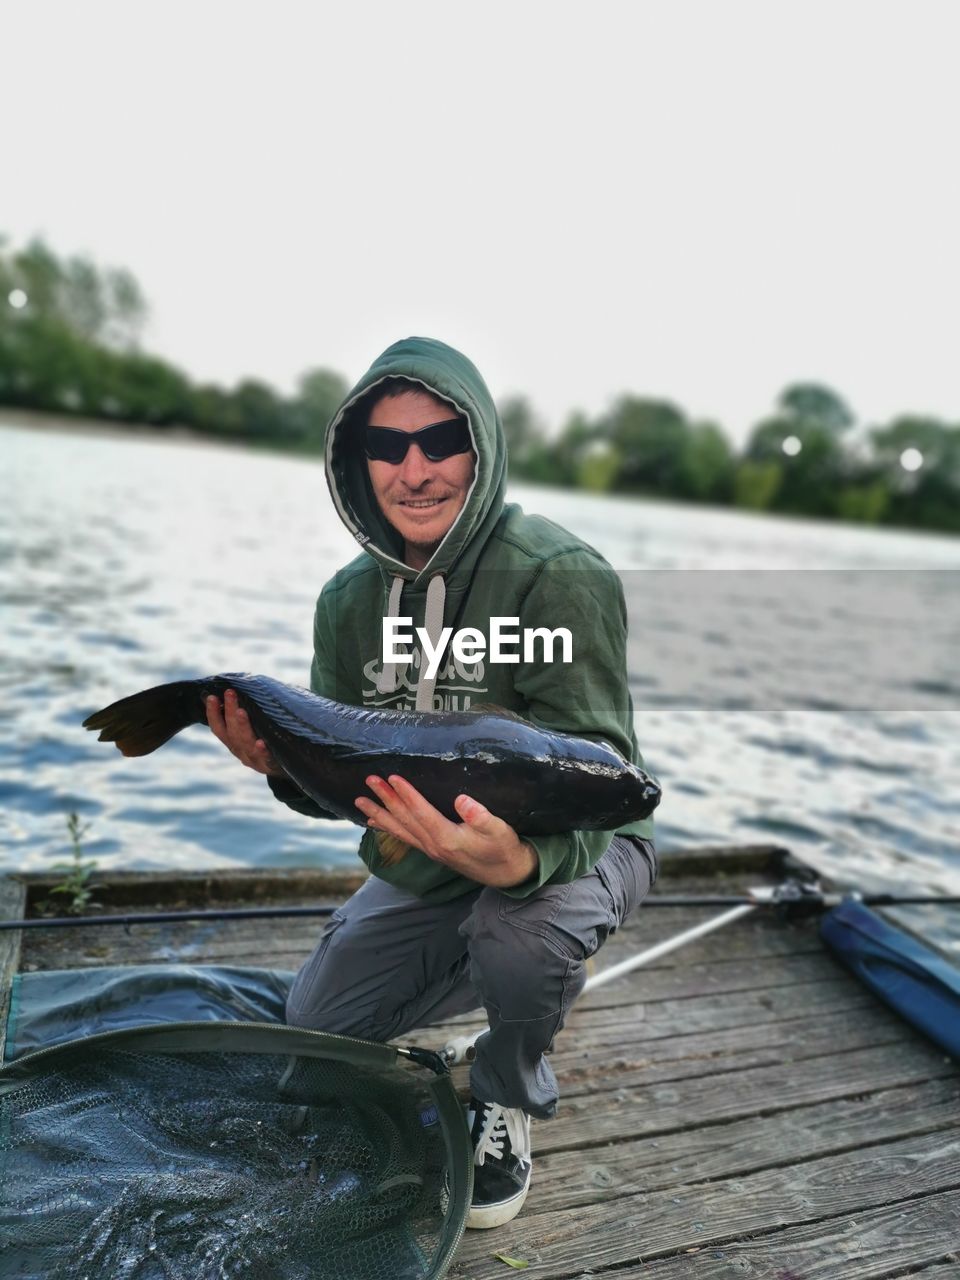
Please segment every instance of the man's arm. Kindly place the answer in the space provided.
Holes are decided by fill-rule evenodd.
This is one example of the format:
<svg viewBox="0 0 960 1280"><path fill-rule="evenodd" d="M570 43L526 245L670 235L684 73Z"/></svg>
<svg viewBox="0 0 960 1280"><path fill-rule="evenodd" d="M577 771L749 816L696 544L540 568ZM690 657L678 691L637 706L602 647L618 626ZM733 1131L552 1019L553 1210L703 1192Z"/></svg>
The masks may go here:
<svg viewBox="0 0 960 1280"><path fill-rule="evenodd" d="M543 651L537 641L536 662L518 664L513 686L526 702L528 717L544 727L609 743L628 760L635 759L636 747L626 668L626 611L621 582L610 566L588 551L564 554L546 563L521 605L520 628L567 628L573 636L572 663L562 663L559 643L554 646L554 662L543 662ZM527 837L538 856L538 866L529 879L504 891L521 898L548 882L569 882L588 872L605 853L614 831L574 831L556 835Z"/></svg>

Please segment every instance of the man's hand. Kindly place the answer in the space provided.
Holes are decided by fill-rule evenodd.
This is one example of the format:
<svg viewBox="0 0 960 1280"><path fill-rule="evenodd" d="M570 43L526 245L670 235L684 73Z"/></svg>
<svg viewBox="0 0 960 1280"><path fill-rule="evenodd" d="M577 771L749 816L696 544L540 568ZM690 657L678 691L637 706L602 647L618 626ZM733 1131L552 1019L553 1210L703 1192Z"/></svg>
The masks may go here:
<svg viewBox="0 0 960 1280"><path fill-rule="evenodd" d="M212 695L206 699L207 722L215 736L246 766L262 774L278 777L286 777L284 771L274 760L262 739L258 739L253 732L247 713L239 706L235 690L229 689L225 691L223 707L217 697Z"/></svg>
<svg viewBox="0 0 960 1280"><path fill-rule="evenodd" d="M355 799L356 807L367 816L369 827L387 832L477 883L499 888L511 887L529 878L538 868L538 856L532 846L522 841L513 829L478 802L465 795L456 797L454 807L464 822L456 823L448 820L412 786L399 776L391 775L387 781L375 776L367 777L366 783L382 803L377 804L366 796Z"/></svg>

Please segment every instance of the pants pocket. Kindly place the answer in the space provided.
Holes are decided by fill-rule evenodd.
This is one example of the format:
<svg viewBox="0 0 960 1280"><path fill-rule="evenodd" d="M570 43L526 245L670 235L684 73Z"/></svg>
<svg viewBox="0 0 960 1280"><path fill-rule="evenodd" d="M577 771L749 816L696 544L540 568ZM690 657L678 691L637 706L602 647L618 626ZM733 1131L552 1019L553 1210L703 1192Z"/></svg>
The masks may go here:
<svg viewBox="0 0 960 1280"><path fill-rule="evenodd" d="M525 898L513 898L505 894L499 894L498 914L501 920L522 929L543 934L557 917L571 891L571 882L553 885L546 885Z"/></svg>
<svg viewBox="0 0 960 1280"><path fill-rule="evenodd" d="M615 931L648 894L654 877L653 866L643 851L630 838L616 836L594 869L609 893L612 909L611 932Z"/></svg>
<svg viewBox="0 0 960 1280"><path fill-rule="evenodd" d="M613 922L608 894L602 881L592 872L572 882L554 886L547 886L528 898L519 900L500 896L499 917L501 924L540 936L549 948L566 960L580 962L594 954L605 940Z"/></svg>

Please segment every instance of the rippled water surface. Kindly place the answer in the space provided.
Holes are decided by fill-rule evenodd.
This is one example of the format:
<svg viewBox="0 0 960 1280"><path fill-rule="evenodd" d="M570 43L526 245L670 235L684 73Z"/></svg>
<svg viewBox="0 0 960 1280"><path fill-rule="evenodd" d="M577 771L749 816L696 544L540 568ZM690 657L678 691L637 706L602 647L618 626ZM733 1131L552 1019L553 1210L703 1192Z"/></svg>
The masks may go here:
<svg viewBox="0 0 960 1280"><path fill-rule="evenodd" d="M349 824L312 822L275 803L262 780L239 765L201 727L187 732L146 760L126 760L79 727L84 716L117 697L166 680L226 670L257 670L300 685L307 683L313 606L320 586L356 549L335 517L318 463L186 442L28 428L0 421L0 554L4 623L0 750L2 867L39 870L69 853L65 815L76 810L90 826L84 847L103 867L144 868L352 864L359 830ZM657 832L660 845L776 840L824 870L862 887L960 888L960 576L960 540L515 487L509 497L559 522L602 550L623 577L631 624L630 673L638 737L648 766L665 785ZM954 922L944 913L936 931L954 936Z"/></svg>

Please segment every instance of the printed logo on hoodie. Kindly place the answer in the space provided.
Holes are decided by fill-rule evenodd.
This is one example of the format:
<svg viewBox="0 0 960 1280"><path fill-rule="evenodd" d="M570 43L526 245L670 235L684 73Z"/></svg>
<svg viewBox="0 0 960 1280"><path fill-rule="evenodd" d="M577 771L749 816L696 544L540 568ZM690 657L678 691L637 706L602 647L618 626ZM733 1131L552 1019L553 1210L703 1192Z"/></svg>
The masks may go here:
<svg viewBox="0 0 960 1280"><path fill-rule="evenodd" d="M485 701L489 687L484 683L485 665L482 659L468 664L461 663L449 653L438 671L433 700L433 711L467 711L473 703ZM363 665L364 682L361 690L364 706L412 711L415 707L422 657L421 647L413 646L411 663L399 666L396 690L391 694L378 693L377 682L382 670L382 660L379 654Z"/></svg>

